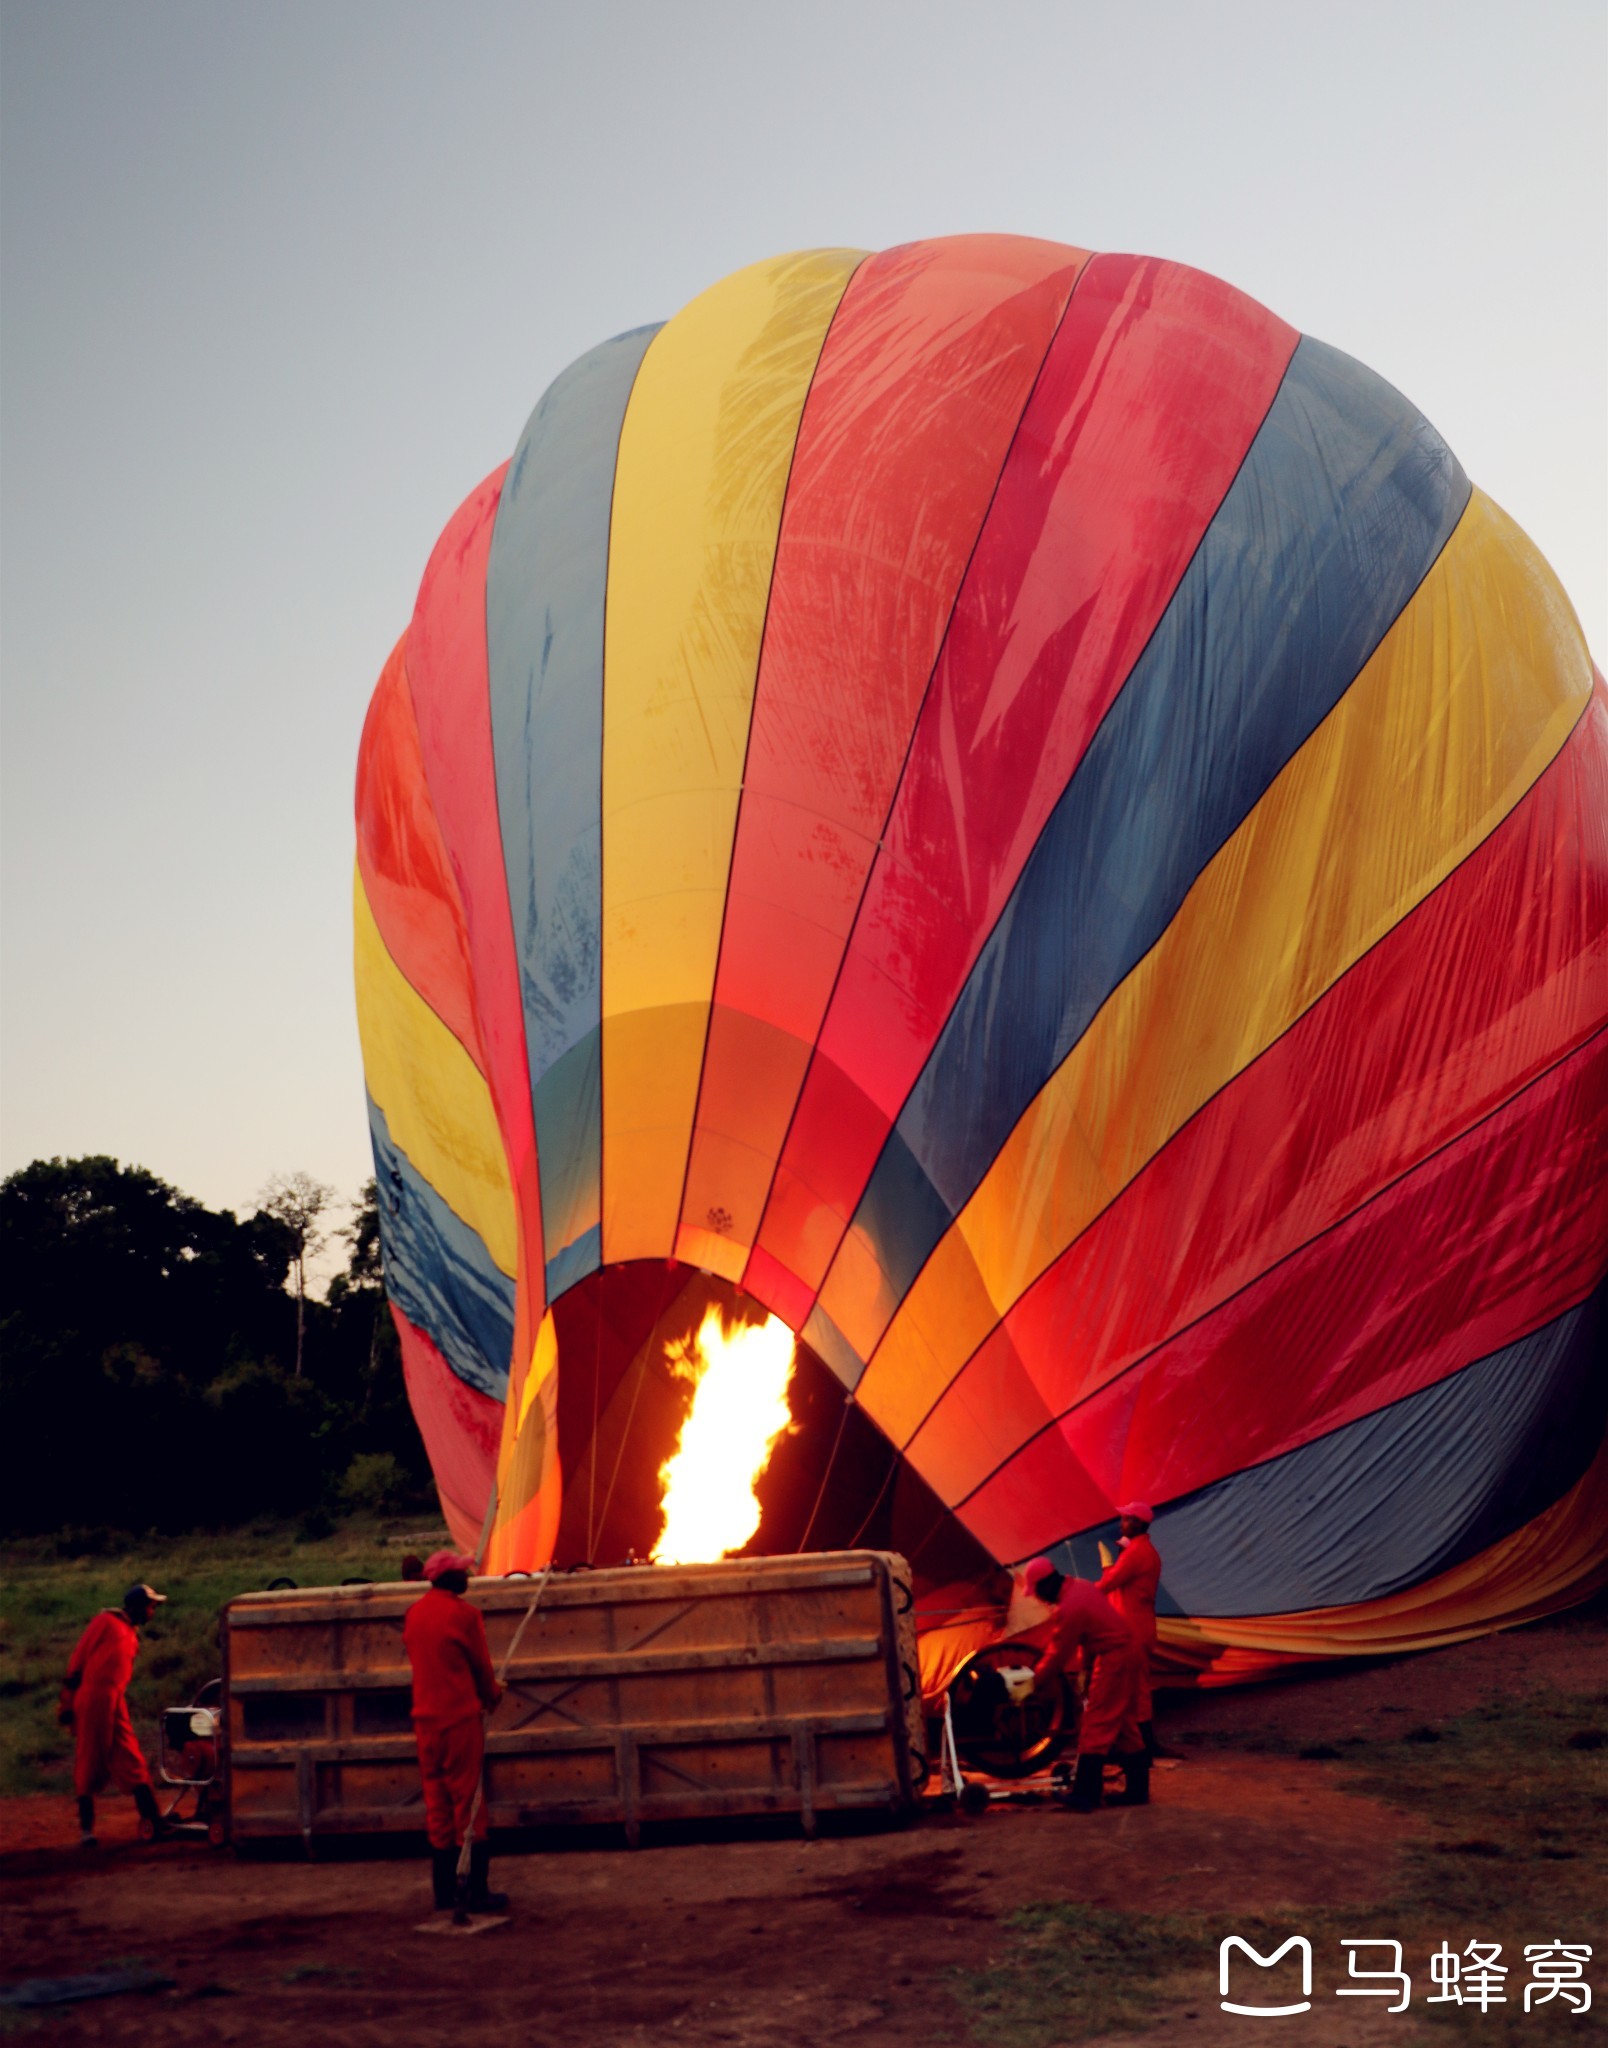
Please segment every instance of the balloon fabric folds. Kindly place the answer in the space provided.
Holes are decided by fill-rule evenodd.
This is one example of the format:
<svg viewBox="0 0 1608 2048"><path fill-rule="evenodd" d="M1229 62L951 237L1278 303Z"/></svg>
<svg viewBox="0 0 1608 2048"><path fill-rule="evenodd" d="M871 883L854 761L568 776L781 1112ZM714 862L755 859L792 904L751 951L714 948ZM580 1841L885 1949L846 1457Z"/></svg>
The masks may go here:
<svg viewBox="0 0 1608 2048"><path fill-rule="evenodd" d="M1175 1673L1219 1682L1302 1658L1425 1647L1569 1605L1608 1580L1608 1173L1608 694L1550 569L1409 402L1366 368L1192 268L1002 235L806 252L740 270L666 322L606 340L557 377L510 456L447 524L368 712L357 784L356 979L388 1286L412 1402L455 1536L501 1570L646 1553L658 1527L659 1469L686 1402L663 1360L714 1303L735 1323L779 1315L798 1337L792 1419L761 1484L760 1551L884 1544L910 1555L935 1656L996 1626L1001 1568L1046 1551L1086 1575L1131 1496L1156 1503L1164 1651Z"/></svg>

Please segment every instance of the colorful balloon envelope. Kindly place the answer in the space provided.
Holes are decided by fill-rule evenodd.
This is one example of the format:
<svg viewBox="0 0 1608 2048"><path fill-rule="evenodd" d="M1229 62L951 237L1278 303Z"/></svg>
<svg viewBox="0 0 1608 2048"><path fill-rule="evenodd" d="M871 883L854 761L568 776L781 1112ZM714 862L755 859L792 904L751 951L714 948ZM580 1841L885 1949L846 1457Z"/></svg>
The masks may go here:
<svg viewBox="0 0 1608 2048"><path fill-rule="evenodd" d="M555 380L511 455L447 524L369 710L358 775L357 987L389 1287L412 1400L454 1532L501 1570L646 1550L680 1401L662 1358L714 1301L734 1320L779 1315L799 1337L793 1421L762 1486L761 1550L887 1543L912 1557L934 1653L986 1628L990 1575L1043 1551L1087 1574L1130 1497L1155 1503L1165 1650L1178 1672L1228 1679L1292 1659L1436 1644L1570 1604L1607 1579L1608 694L1548 566L1407 400L1363 366L1190 267L1010 237L973 235L866 253L814 249L739 271L666 322L605 341Z"/></svg>

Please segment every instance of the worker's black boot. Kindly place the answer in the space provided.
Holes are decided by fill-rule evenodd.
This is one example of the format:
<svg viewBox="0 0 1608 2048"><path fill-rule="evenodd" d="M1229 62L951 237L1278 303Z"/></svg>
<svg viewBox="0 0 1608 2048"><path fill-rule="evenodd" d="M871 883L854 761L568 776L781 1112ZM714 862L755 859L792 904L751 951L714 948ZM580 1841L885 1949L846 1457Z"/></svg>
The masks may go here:
<svg viewBox="0 0 1608 2048"><path fill-rule="evenodd" d="M482 1841L472 1846L468 1889L467 1910L473 1914L498 1914L508 1911L509 1901L507 1894L488 1890L490 1854L489 1844Z"/></svg>
<svg viewBox="0 0 1608 2048"><path fill-rule="evenodd" d="M168 1824L161 1814L152 1788L149 1784L134 1786L132 1794L140 1820L144 1825L142 1830L151 1839L161 1839L172 1832Z"/></svg>
<svg viewBox="0 0 1608 2048"><path fill-rule="evenodd" d="M456 1877L457 1851L451 1848L441 1849L431 1848L431 1867L433 1902L435 1910L453 1910L456 1899Z"/></svg>
<svg viewBox="0 0 1608 2048"><path fill-rule="evenodd" d="M1077 1759L1075 1774L1067 1807L1074 1812L1092 1812L1102 1805L1105 1758L1103 1754L1080 1754Z"/></svg>
<svg viewBox="0 0 1608 2048"><path fill-rule="evenodd" d="M1114 1754L1113 1759L1122 1769L1125 1777L1124 1789L1112 1803L1123 1806L1140 1806L1149 1804L1150 1757L1145 1750Z"/></svg>
<svg viewBox="0 0 1608 2048"><path fill-rule="evenodd" d="M79 1797L76 1802L80 1831L80 1847L91 1848L98 1846L95 1831L95 1812L93 1797Z"/></svg>

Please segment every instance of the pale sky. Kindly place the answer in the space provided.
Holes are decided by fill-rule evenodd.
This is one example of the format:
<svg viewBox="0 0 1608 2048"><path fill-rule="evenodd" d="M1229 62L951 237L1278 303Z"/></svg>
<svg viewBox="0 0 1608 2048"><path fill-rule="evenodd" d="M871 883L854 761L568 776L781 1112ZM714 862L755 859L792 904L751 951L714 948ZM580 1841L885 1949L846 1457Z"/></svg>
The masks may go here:
<svg viewBox="0 0 1608 2048"><path fill-rule="evenodd" d="M799 246L888 244L961 231L1008 231L1177 259L1218 274L1395 382L1443 432L1470 475L1532 535L1568 589L1600 665L1608 644L1608 7L1600 0L1391 0L1391 5L901 0L573 0L448 7L403 0L2 1L0 19L0 679L4 687L0 1171L49 1154L114 1153L216 1206L246 1209L270 1172L302 1168L352 1194L370 1169L350 977L351 787L364 708L439 531L466 491L509 455L541 391L572 358L610 334L660 319L740 265Z"/></svg>

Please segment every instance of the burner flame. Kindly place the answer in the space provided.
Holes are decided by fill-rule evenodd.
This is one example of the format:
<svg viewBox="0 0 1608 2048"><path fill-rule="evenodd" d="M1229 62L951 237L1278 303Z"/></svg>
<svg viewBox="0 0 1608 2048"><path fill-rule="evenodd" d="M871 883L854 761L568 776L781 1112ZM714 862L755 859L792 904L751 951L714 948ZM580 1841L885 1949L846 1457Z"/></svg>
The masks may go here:
<svg viewBox="0 0 1608 2048"><path fill-rule="evenodd" d="M758 1528L761 1511L754 1487L778 1438L789 1426L787 1390L794 1359L794 1338L786 1324L773 1315L762 1325L726 1329L719 1308L710 1308L691 1342L670 1347L670 1364L677 1377L690 1381L696 1390L674 1454L663 1467L665 1528L651 1555L654 1563L681 1564L712 1562L742 1547Z"/></svg>

